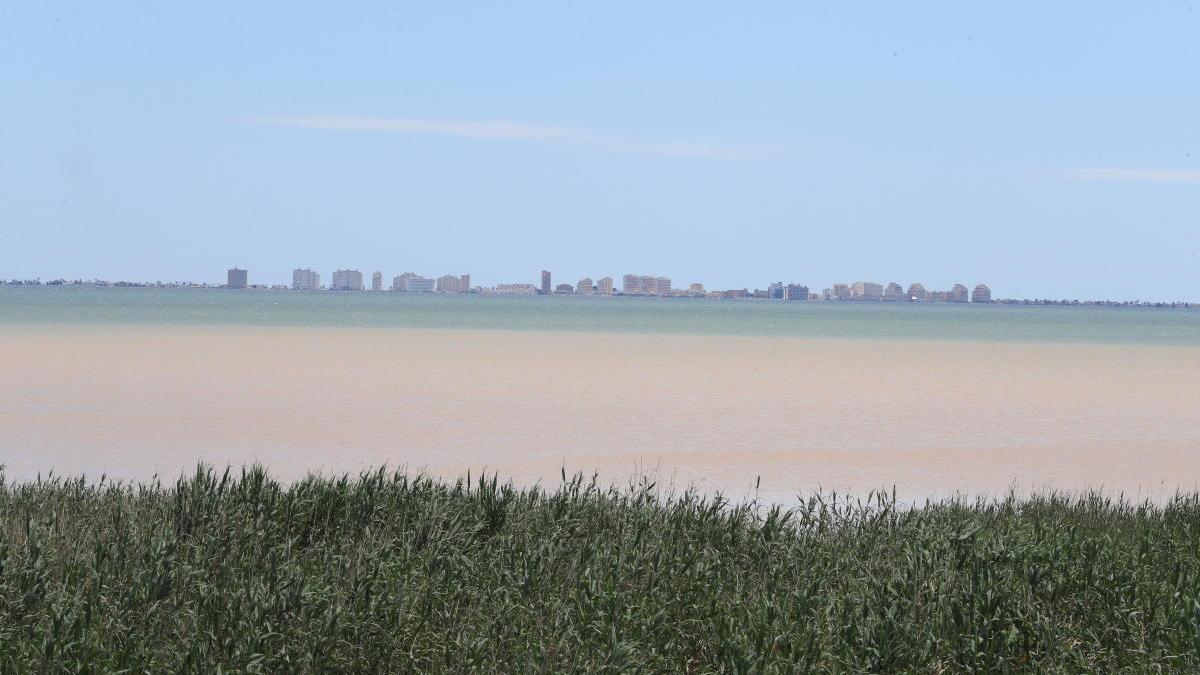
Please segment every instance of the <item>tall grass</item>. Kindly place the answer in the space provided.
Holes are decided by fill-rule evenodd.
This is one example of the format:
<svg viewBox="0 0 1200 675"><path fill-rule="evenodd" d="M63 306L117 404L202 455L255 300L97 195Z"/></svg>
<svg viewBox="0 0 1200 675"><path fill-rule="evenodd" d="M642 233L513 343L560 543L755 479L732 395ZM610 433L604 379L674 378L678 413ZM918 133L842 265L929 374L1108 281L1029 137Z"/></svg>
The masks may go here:
<svg viewBox="0 0 1200 675"><path fill-rule="evenodd" d="M661 499L649 483L615 490L575 476L553 491L515 489L484 477L452 484L380 470L354 478L310 478L285 486L258 468L223 474L202 468L172 485L117 485L58 479L0 485L0 670L183 672L245 671L710 672L883 671L938 672L1193 672L1200 668L1200 496L1181 496L1164 505L1135 505L1096 494L968 502L946 501L906 510L881 493L864 502L814 496L789 511L736 505L690 493Z"/></svg>

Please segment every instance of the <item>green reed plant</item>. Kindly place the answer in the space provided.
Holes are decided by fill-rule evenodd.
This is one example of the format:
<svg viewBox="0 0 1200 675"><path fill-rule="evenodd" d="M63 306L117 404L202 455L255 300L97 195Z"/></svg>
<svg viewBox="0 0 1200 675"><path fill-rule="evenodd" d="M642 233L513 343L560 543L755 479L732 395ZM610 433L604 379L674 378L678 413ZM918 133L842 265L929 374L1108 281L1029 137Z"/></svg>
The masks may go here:
<svg viewBox="0 0 1200 675"><path fill-rule="evenodd" d="M277 483L260 467L220 472L203 467L172 484L125 484L56 478L0 484L0 672L535 672L1194 672L1200 668L1200 495L1180 495L1162 505L1136 504L1094 493L971 501L947 500L905 509L884 492L863 500L815 494L790 509L736 503L691 492L662 496L651 482L610 489L582 476L566 477L557 490L516 489L486 475L450 483L380 469L357 476Z"/></svg>

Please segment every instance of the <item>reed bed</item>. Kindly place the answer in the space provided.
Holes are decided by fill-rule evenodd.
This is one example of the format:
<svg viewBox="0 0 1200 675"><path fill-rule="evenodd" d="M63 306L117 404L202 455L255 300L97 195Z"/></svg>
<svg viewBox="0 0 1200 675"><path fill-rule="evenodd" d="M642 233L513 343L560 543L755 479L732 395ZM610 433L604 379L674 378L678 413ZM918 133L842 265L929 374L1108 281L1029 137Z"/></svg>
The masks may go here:
<svg viewBox="0 0 1200 675"><path fill-rule="evenodd" d="M1134 504L1097 494L941 502L903 509L884 492L853 502L832 495L804 498L790 511L687 493L664 497L648 482L613 489L581 476L566 477L556 490L517 489L486 476L449 483L382 470L357 476L278 483L259 467L221 473L204 467L172 484L125 484L54 478L0 485L0 672L683 672L1193 672L1200 668L1200 495L1181 495L1164 504Z"/></svg>

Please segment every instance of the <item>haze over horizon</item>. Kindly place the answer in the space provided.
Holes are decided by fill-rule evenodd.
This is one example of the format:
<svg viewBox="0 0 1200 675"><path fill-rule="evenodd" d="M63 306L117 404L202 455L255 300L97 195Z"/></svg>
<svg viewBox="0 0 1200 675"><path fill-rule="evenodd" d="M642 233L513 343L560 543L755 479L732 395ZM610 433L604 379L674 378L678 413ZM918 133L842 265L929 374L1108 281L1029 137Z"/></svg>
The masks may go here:
<svg viewBox="0 0 1200 675"><path fill-rule="evenodd" d="M552 269L556 283L639 272L722 289L796 281L814 288L862 279L939 287L987 282L998 297L1200 300L1200 40L1200 8L1187 2L1101 8L1090 3L802 8L780 3L748 10L713 4L562 6L553 3L455 8L351 3L332 13L310 3L215 3L191 8L131 3L8 3L0 24L0 276L221 281L226 267L247 267L253 283L287 283L293 268L382 270L387 278L409 269L428 275L471 273L474 283L535 282L539 269Z"/></svg>

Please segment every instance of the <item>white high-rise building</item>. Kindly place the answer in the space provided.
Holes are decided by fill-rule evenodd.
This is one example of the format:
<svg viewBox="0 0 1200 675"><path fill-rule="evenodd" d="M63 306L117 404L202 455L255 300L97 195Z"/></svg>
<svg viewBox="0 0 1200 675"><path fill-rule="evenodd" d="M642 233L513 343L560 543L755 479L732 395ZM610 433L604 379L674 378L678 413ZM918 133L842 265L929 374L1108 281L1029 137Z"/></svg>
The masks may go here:
<svg viewBox="0 0 1200 675"><path fill-rule="evenodd" d="M852 299L856 300L873 301L878 301L882 299L883 287L877 283L860 281L853 284L852 289Z"/></svg>
<svg viewBox="0 0 1200 675"><path fill-rule="evenodd" d="M651 295L668 296L672 294L671 279L664 277L656 277L649 275L643 275L625 274L624 279L623 293L627 295Z"/></svg>
<svg viewBox="0 0 1200 675"><path fill-rule="evenodd" d="M596 293L602 295L613 295L613 279L610 277L605 277L598 280L596 286Z"/></svg>
<svg viewBox="0 0 1200 675"><path fill-rule="evenodd" d="M310 269L304 268L296 268L293 273L293 279L292 286L293 290L319 290L321 287L320 274Z"/></svg>
<svg viewBox="0 0 1200 675"><path fill-rule="evenodd" d="M372 274L372 278L371 287L372 291L383 291L383 276L381 271L376 271Z"/></svg>
<svg viewBox="0 0 1200 675"><path fill-rule="evenodd" d="M969 299L969 292L965 285L961 284L954 284L951 290L947 293L946 302L957 303L966 303Z"/></svg>
<svg viewBox="0 0 1200 675"><path fill-rule="evenodd" d="M438 278L436 282L436 291L446 293L464 293L469 291L469 275L456 276L454 275L445 275Z"/></svg>
<svg viewBox="0 0 1200 675"><path fill-rule="evenodd" d="M470 291L470 274L460 276L446 275L438 278L436 282L436 291L446 293L466 293Z"/></svg>
<svg viewBox="0 0 1200 675"><path fill-rule="evenodd" d="M336 270L333 275L329 290L338 290L359 291L363 290L363 276L361 272L357 270Z"/></svg>
<svg viewBox="0 0 1200 675"><path fill-rule="evenodd" d="M984 304L991 303L992 301L990 288L984 284L977 284L974 289L971 296L971 302Z"/></svg>
<svg viewBox="0 0 1200 675"><path fill-rule="evenodd" d="M235 267L227 270L227 282L226 286L231 289L245 289L248 285L248 275L247 270Z"/></svg>
<svg viewBox="0 0 1200 675"><path fill-rule="evenodd" d="M393 278L392 290L403 292L434 292L436 283L434 279L423 277L412 272L407 272Z"/></svg>
<svg viewBox="0 0 1200 675"><path fill-rule="evenodd" d="M807 286L789 283L783 288L783 299L790 301L807 301L809 297L809 290Z"/></svg>

